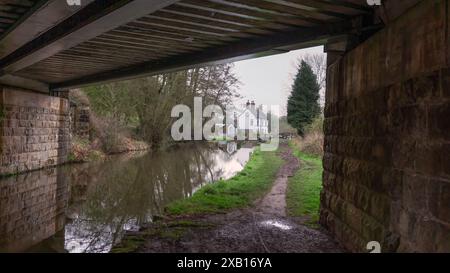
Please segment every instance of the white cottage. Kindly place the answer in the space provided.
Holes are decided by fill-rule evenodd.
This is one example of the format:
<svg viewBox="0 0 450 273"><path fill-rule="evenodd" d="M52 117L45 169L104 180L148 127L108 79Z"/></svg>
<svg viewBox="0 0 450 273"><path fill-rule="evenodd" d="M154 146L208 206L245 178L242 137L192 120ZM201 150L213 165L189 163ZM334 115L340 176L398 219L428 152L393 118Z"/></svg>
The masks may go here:
<svg viewBox="0 0 450 273"><path fill-rule="evenodd" d="M228 121L227 126L227 135L231 136L235 135L244 136L251 139L264 138L268 135L269 131L269 122L267 116L264 112L261 106L257 108L254 101L250 102L248 101L245 106L241 109L236 109L234 112L234 117L228 120L234 121L232 122Z"/></svg>
<svg viewBox="0 0 450 273"><path fill-rule="evenodd" d="M227 138L234 138L235 136L239 136L239 139L245 139L256 140L259 138L264 139L268 137L269 131L269 123L267 115L263 112L262 106L256 107L255 102L247 102L246 105L241 108L236 108L229 112L227 112L228 117L223 119L225 123L216 124L216 128L224 128L218 131L224 132ZM222 139L223 135L218 132L217 137Z"/></svg>

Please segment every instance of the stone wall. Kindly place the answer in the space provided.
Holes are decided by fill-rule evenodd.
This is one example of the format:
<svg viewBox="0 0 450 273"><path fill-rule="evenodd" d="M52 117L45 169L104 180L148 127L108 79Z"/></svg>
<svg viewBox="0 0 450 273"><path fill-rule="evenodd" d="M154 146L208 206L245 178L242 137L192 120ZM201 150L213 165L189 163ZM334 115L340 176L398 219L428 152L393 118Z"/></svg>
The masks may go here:
<svg viewBox="0 0 450 273"><path fill-rule="evenodd" d="M84 139L89 139L91 131L90 116L90 107L77 104L71 102L70 109L70 131L73 136L77 136Z"/></svg>
<svg viewBox="0 0 450 273"><path fill-rule="evenodd" d="M329 66L328 71L325 122L324 189L321 196L321 224L328 228L343 245L352 251L367 251L366 246L369 241L381 242L383 252L450 252L450 71L448 62L450 55L448 43L449 5L447 0L422 1L422 2L391 23L383 30Z"/></svg>
<svg viewBox="0 0 450 273"><path fill-rule="evenodd" d="M22 172L42 168L48 166L52 166L66 162L70 140L69 129L69 108L67 99L17 89L4 86L0 86L0 150L1 154L0 163L0 175Z"/></svg>

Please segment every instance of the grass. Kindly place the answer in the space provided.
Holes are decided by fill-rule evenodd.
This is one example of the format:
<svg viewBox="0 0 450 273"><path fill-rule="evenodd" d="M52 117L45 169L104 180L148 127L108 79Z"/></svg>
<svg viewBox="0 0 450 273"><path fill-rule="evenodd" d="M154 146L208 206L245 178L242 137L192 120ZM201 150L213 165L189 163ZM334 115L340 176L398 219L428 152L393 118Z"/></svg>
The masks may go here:
<svg viewBox="0 0 450 273"><path fill-rule="evenodd" d="M242 171L232 178L227 180L222 180L212 184L205 186L192 195L192 197L169 204L166 208L167 215L188 215L208 213L221 213L233 209L249 206L258 198L264 195L270 188L273 182L277 172L283 161L277 156L275 152L263 152L256 150L252 155L249 161Z"/></svg>
<svg viewBox="0 0 450 273"><path fill-rule="evenodd" d="M121 241L118 245L113 246L110 252L113 253L129 253L136 252L145 242L148 238L153 236L156 238L171 241L176 241L183 237L191 228L208 229L216 226L215 225L208 223L185 220L180 221L173 221L166 223L155 223L150 227L145 230L133 235L126 235Z"/></svg>
<svg viewBox="0 0 450 273"><path fill-rule="evenodd" d="M115 246L111 249L110 253L131 253L136 251L141 245L145 243L145 239L143 235L128 235L121 241L119 245Z"/></svg>
<svg viewBox="0 0 450 273"><path fill-rule="evenodd" d="M271 187L278 171L283 161L275 152L262 152L259 150L255 150L250 159L242 171L232 178L227 180L222 180L205 186L200 189L189 198L171 203L165 209L165 214L169 216L185 216L212 213L223 213L233 209L251 206L255 200L263 196ZM175 220L180 217L174 217L173 220L159 221L147 228L137 234L125 236L118 245L114 246L111 253L126 253L135 252L150 238L172 241L177 241L193 228L208 229L214 227L214 224L203 222L199 222L188 220Z"/></svg>
<svg viewBox="0 0 450 273"><path fill-rule="evenodd" d="M319 218L320 198L320 193L322 189L322 175L323 171L322 160L319 156L309 155L299 151L297 147L291 143L291 147L293 150L293 154L301 160L300 168L294 176L289 179L286 198L287 206L287 211L290 216L308 217L307 225L314 227L316 226Z"/></svg>
<svg viewBox="0 0 450 273"><path fill-rule="evenodd" d="M220 137L215 137L211 140L212 142L217 141L233 141L234 139L227 136L218 136Z"/></svg>

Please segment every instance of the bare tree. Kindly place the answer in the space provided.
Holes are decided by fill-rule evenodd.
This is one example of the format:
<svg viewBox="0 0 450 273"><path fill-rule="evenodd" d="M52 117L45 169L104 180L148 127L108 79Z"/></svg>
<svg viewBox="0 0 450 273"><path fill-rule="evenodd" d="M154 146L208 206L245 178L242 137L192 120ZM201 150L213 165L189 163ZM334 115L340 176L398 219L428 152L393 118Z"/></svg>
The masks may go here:
<svg viewBox="0 0 450 273"><path fill-rule="evenodd" d="M303 60L309 64L311 66L314 73L317 76L317 80L322 90L325 86L326 76L326 65L327 61L326 54L308 54L303 57Z"/></svg>
<svg viewBox="0 0 450 273"><path fill-rule="evenodd" d="M317 80L320 87L320 95L319 104L323 107L324 107L325 101L325 90L326 84L327 62L327 57L325 53L319 54L320 53L316 54L308 54L303 57L300 61L303 60L310 65L314 73L317 77Z"/></svg>
<svg viewBox="0 0 450 273"><path fill-rule="evenodd" d="M180 104L192 106L194 97L202 97L205 105L214 104L218 105L224 109L238 95L237 88L239 82L232 70L232 64L219 65L196 68L178 72L126 81L99 86L86 91L94 104L96 111L115 120L123 120L126 124L135 123L139 136L154 146L158 146L167 140L172 119L170 114L173 106Z"/></svg>

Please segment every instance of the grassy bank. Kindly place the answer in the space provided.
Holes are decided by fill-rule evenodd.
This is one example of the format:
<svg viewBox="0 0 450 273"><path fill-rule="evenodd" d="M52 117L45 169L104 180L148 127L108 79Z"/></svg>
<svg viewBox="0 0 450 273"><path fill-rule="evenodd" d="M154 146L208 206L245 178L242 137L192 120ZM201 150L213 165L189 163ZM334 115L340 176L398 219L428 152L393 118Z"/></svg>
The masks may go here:
<svg viewBox="0 0 450 273"><path fill-rule="evenodd" d="M135 234L125 236L120 243L112 248L111 252L116 253L123 253L134 252L144 244L150 238L157 240L164 240L175 241L182 237L187 232L192 229L209 229L215 226L213 224L192 220L189 216L194 215L224 213L232 209L247 207L252 205L254 201L261 197L269 191L274 181L279 168L283 162L281 158L274 152L263 152L256 150L242 171L232 178L227 180L223 180L204 186L196 192L189 198L171 203L165 209L165 213L168 217L154 223L143 230Z"/></svg>
<svg viewBox="0 0 450 273"><path fill-rule="evenodd" d="M296 145L290 145L293 150L293 154L299 158L300 162L300 168L295 175L296 176L290 178L289 180L286 198L288 215L293 216L308 217L307 224L313 226L317 225L318 218L319 218L320 194L322 187L322 175L323 171L322 160L319 156L305 154L298 149Z"/></svg>
<svg viewBox="0 0 450 273"><path fill-rule="evenodd" d="M270 188L273 182L277 172L283 161L277 156L275 152L263 152L256 150L251 157L245 168L234 177L228 180L221 181L205 186L196 192L192 197L175 202L166 207L166 213L170 215L183 215L209 213L220 213L232 209L245 207L250 205L258 198L263 196Z"/></svg>

